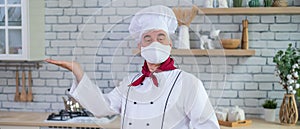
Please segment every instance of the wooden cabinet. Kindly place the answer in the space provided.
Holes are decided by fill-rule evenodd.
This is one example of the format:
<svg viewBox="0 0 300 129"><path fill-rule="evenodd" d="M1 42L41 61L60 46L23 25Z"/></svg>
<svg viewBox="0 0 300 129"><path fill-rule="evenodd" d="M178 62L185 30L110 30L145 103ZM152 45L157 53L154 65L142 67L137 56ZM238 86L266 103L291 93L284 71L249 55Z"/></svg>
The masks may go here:
<svg viewBox="0 0 300 129"><path fill-rule="evenodd" d="M43 60L45 51L44 34L44 26L45 22L44 21L44 0L0 0L0 60L7 60L28 61L32 61Z"/></svg>

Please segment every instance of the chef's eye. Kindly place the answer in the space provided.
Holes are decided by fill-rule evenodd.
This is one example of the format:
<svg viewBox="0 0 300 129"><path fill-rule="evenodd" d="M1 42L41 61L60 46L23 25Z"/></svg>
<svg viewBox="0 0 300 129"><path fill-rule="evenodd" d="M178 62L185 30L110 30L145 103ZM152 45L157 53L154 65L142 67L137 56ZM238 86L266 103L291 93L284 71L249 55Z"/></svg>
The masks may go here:
<svg viewBox="0 0 300 129"><path fill-rule="evenodd" d="M160 41L164 41L166 38L167 37L163 34L159 34L158 37L158 39L156 40Z"/></svg>
<svg viewBox="0 0 300 129"><path fill-rule="evenodd" d="M147 36L144 37L144 42L148 42L146 43L151 42L151 37Z"/></svg>
<svg viewBox="0 0 300 129"><path fill-rule="evenodd" d="M150 40L152 39L149 39L144 41L147 42L147 43L152 41Z"/></svg>
<svg viewBox="0 0 300 129"><path fill-rule="evenodd" d="M157 40L162 41L166 40L164 39L166 38L160 38Z"/></svg>

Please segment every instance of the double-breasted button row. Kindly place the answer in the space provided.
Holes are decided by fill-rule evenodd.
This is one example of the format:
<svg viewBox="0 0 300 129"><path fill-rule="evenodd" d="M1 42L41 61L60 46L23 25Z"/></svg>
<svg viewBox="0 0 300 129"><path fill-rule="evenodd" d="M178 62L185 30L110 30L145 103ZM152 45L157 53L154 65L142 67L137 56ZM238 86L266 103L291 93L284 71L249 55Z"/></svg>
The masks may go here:
<svg viewBox="0 0 300 129"><path fill-rule="evenodd" d="M155 103L151 101L150 104L154 104ZM137 104L137 102L133 102L133 104Z"/></svg>
<svg viewBox="0 0 300 129"><path fill-rule="evenodd" d="M150 126L150 123L146 123L146 126ZM134 125L130 122L127 124L132 125Z"/></svg>

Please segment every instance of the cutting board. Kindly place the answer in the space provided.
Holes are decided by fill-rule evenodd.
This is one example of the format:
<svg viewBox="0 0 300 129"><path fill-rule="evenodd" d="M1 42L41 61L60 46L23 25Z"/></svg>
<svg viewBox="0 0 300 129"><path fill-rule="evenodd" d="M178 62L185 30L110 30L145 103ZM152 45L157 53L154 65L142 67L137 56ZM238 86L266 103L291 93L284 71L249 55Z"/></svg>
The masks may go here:
<svg viewBox="0 0 300 129"><path fill-rule="evenodd" d="M227 121L220 121L219 119L218 123L219 121L219 125L230 127L236 127L247 126L251 125L252 121L253 120L246 120L233 122Z"/></svg>

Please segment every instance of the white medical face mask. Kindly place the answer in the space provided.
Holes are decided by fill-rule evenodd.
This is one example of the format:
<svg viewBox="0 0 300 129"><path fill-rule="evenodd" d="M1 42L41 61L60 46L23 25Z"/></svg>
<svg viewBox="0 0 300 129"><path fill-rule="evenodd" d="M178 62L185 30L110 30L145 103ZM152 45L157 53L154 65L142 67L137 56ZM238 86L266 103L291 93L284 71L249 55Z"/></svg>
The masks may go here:
<svg viewBox="0 0 300 129"><path fill-rule="evenodd" d="M170 55L171 50L171 46L169 45L164 45L158 42L152 42L149 46L145 47L141 47L141 55L146 61L150 63L159 64L165 61Z"/></svg>

